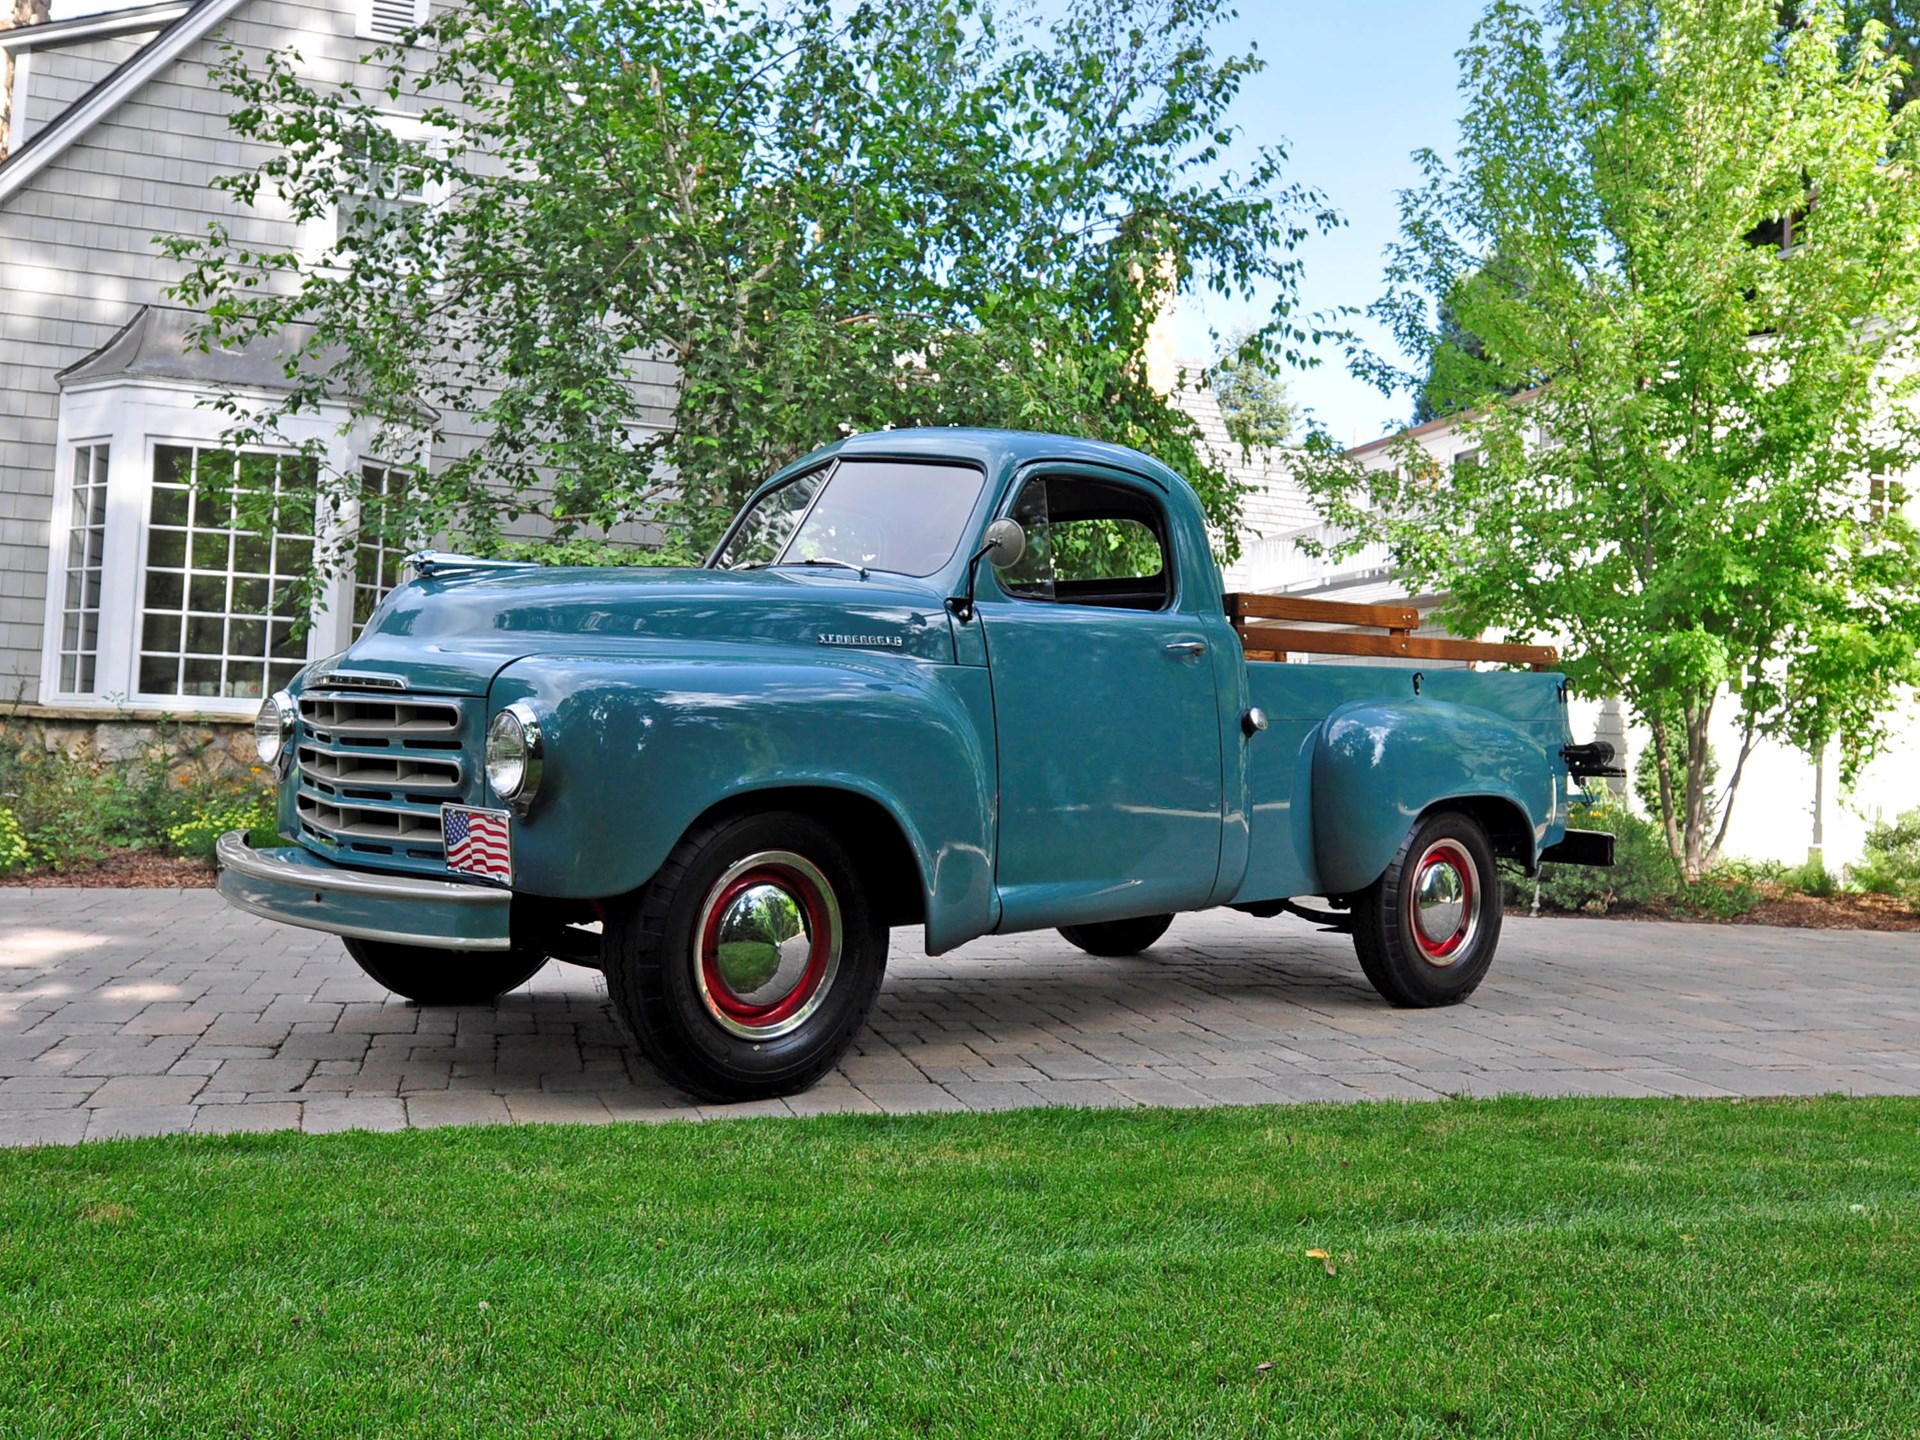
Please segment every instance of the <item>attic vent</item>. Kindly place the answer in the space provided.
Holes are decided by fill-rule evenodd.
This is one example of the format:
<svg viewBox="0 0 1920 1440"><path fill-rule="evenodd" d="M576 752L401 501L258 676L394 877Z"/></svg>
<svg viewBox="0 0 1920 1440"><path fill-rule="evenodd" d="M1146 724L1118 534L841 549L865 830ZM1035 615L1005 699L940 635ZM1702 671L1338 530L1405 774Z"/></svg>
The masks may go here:
<svg viewBox="0 0 1920 1440"><path fill-rule="evenodd" d="M358 33L361 38L391 40L427 18L428 0L360 0Z"/></svg>

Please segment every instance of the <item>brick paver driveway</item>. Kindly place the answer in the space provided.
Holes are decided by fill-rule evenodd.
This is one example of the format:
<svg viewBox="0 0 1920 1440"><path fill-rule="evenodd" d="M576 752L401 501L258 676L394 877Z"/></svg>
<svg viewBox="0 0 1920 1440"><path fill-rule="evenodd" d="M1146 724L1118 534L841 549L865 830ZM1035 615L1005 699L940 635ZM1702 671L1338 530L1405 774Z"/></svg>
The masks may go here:
<svg viewBox="0 0 1920 1440"><path fill-rule="evenodd" d="M1363 983L1347 941L1291 920L1261 921L1224 912L1182 918L1149 956L1119 961L1088 958L1049 932L980 942L939 960L917 955L918 931L902 932L872 1027L838 1073L801 1098L723 1113L1010 1108L1037 1104L1184 1105L1476 1094L1752 1095L1838 1091L1920 1093L1920 936L1566 920L1509 920L1493 974L1467 1006L1428 1012L1391 1011ZM334 939L246 918L206 891L0 890L0 1144L158 1133L712 1115L662 1086L621 1041L594 972L553 965L495 1008L421 1009L391 997L361 975Z"/></svg>

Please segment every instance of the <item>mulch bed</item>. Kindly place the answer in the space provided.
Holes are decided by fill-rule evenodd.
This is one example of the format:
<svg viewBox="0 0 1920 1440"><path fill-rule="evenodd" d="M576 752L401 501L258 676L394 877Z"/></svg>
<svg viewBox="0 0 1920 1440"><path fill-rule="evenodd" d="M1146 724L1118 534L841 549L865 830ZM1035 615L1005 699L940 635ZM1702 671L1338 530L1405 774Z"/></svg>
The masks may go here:
<svg viewBox="0 0 1920 1440"><path fill-rule="evenodd" d="M1892 932L1920 931L1920 915L1904 902L1886 895L1842 893L1825 898L1796 893L1770 895L1745 914L1725 919L1660 904L1615 911L1602 918L1630 920L1653 920L1689 923L1754 925L1790 928L1866 930ZM1527 906L1509 906L1508 914L1528 915ZM1542 908L1542 917L1566 914Z"/></svg>
<svg viewBox="0 0 1920 1440"><path fill-rule="evenodd" d="M61 872L47 871L19 872L0 876L0 887L101 888L211 888L215 882L216 870L210 861L181 858L145 850L114 851L99 860Z"/></svg>

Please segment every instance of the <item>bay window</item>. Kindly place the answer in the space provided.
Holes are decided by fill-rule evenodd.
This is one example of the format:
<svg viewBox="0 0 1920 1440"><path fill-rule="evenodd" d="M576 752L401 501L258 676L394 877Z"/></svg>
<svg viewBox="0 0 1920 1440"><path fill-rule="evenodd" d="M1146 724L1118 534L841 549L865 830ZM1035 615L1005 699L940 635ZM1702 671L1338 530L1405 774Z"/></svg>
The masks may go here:
<svg viewBox="0 0 1920 1440"><path fill-rule="evenodd" d="M40 702L65 709L164 711L185 717L245 717L308 661L344 650L386 589L398 582L404 551L381 533L353 546L355 565L318 587L312 610L305 609L302 583L314 573L317 539L343 541L365 505L386 505L404 493L404 471L361 463L358 431L341 432L345 411L329 404L318 414L279 422L285 444L235 450L224 442L231 417L206 405L207 386L127 374L128 364L107 349L63 374ZM315 507L320 474L355 477L352 489Z"/></svg>

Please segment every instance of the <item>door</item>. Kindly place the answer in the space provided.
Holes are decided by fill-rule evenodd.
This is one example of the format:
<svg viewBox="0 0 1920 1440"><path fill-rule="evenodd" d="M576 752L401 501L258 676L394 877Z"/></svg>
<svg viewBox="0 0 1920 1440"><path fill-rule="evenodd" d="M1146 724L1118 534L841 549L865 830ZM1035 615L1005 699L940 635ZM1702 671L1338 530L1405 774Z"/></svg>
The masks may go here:
<svg viewBox="0 0 1920 1440"><path fill-rule="evenodd" d="M1027 552L1011 571L981 574L979 613L992 677L1000 776L997 875L1004 931L1182 910L1206 903L1216 879L1221 845L1222 759L1213 647L1218 629L1182 612L1180 576L1163 494L1143 481L1076 468L1039 474L1023 483L1011 512L1027 532Z"/></svg>

